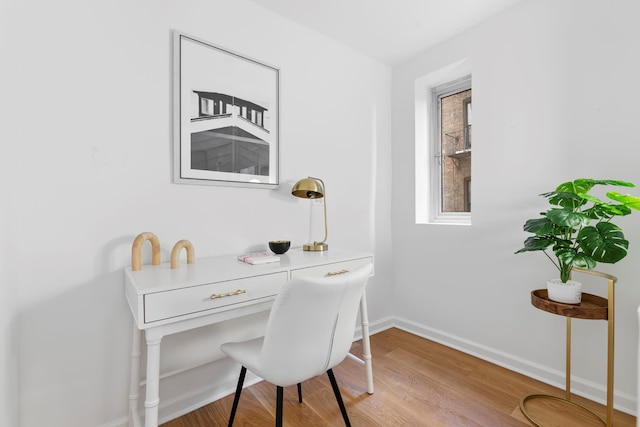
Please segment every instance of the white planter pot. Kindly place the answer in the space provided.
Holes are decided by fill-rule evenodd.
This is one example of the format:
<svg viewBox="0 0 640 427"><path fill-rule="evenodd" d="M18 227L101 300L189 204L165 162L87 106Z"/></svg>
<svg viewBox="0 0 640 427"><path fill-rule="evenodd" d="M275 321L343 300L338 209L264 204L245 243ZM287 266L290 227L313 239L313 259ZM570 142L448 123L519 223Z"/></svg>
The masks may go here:
<svg viewBox="0 0 640 427"><path fill-rule="evenodd" d="M548 298L553 301L571 304L578 304L581 302L582 290L582 283L573 280L569 280L565 283L562 283L560 279L552 279L547 282Z"/></svg>

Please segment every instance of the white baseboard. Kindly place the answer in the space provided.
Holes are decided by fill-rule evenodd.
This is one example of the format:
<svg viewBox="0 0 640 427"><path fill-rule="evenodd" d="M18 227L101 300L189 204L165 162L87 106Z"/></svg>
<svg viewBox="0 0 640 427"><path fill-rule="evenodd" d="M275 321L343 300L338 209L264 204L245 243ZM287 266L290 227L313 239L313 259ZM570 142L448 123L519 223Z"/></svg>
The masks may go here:
<svg viewBox="0 0 640 427"><path fill-rule="evenodd" d="M394 318L393 326L416 335L439 343L519 373L564 390L565 386L565 376L563 371L559 371L533 362L486 346L472 341L401 318ZM579 395L593 401L606 405L606 385L600 384L572 375L572 393ZM632 395L614 390L614 408L623 412L636 416L636 398Z"/></svg>
<svg viewBox="0 0 640 427"><path fill-rule="evenodd" d="M387 317L369 324L369 331L370 335L386 330L395 326L395 321L393 317ZM362 329L358 323L354 335L354 341L362 339Z"/></svg>
<svg viewBox="0 0 640 427"><path fill-rule="evenodd" d="M161 401L159 411L161 415L159 419L159 424L165 423L225 397L231 394L235 393L237 382L223 384L216 384L212 387L203 387L174 397L170 400ZM244 389L263 380L249 371L247 371L244 383Z"/></svg>
<svg viewBox="0 0 640 427"><path fill-rule="evenodd" d="M124 416L117 419L111 421L105 424L100 425L99 427L128 427L128 416Z"/></svg>
<svg viewBox="0 0 640 427"><path fill-rule="evenodd" d="M210 387L203 387L166 399L160 401L158 423L162 424L172 420L234 393L236 388L237 382L227 383L215 384ZM124 416L99 427L128 427L128 417ZM244 383L244 387L249 387L263 380L249 371L247 371ZM144 426L144 407L138 409Z"/></svg>

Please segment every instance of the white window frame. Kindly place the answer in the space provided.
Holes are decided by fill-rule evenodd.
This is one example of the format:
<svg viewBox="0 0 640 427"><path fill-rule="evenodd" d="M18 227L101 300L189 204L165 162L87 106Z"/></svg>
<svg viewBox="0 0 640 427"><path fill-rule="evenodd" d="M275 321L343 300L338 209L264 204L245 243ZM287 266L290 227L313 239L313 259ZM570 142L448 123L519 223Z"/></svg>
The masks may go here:
<svg viewBox="0 0 640 427"><path fill-rule="evenodd" d="M415 80L414 94L415 99L415 224L438 224L471 225L471 212L441 212L440 168L436 163L440 148L438 125L440 119L432 120L438 116L437 99L433 102L433 90L448 83L461 80L472 75L471 58L467 58L422 76Z"/></svg>
<svg viewBox="0 0 640 427"><path fill-rule="evenodd" d="M468 90L472 89L472 80L470 75L464 77L439 85L431 89L429 95L431 106L428 119L431 124L430 128L434 130L429 137L429 144L431 148L431 181L432 185L431 192L431 212L433 212L433 222L470 223L471 217L471 212L442 212L443 199L442 164L443 160L442 145L442 124L440 100L445 97L459 93Z"/></svg>

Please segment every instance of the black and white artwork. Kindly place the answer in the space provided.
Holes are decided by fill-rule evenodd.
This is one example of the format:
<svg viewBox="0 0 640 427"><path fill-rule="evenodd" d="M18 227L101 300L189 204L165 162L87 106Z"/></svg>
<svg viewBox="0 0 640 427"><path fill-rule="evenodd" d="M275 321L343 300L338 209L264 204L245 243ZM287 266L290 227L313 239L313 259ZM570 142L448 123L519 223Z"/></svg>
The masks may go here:
<svg viewBox="0 0 640 427"><path fill-rule="evenodd" d="M174 182L182 183L250 186L272 188L278 185L278 105L279 73L278 69L179 32L174 32L175 111Z"/></svg>

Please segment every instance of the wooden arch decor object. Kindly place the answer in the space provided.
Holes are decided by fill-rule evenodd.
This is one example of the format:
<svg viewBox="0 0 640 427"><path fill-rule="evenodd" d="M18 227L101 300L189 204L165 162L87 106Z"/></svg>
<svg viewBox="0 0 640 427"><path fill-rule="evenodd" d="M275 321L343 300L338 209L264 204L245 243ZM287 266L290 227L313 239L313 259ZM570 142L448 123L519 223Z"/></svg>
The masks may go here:
<svg viewBox="0 0 640 427"><path fill-rule="evenodd" d="M132 247L132 271L138 271L142 269L142 246L145 241L150 241L152 248L152 265L159 265L161 261L160 243L156 235L150 232L142 232L134 240Z"/></svg>
<svg viewBox="0 0 640 427"><path fill-rule="evenodd" d="M190 241L184 239L177 242L174 246L171 252L171 269L175 269L179 268L179 259L180 253L183 248L187 251L187 264L191 264L195 263L195 253L194 248Z"/></svg>

